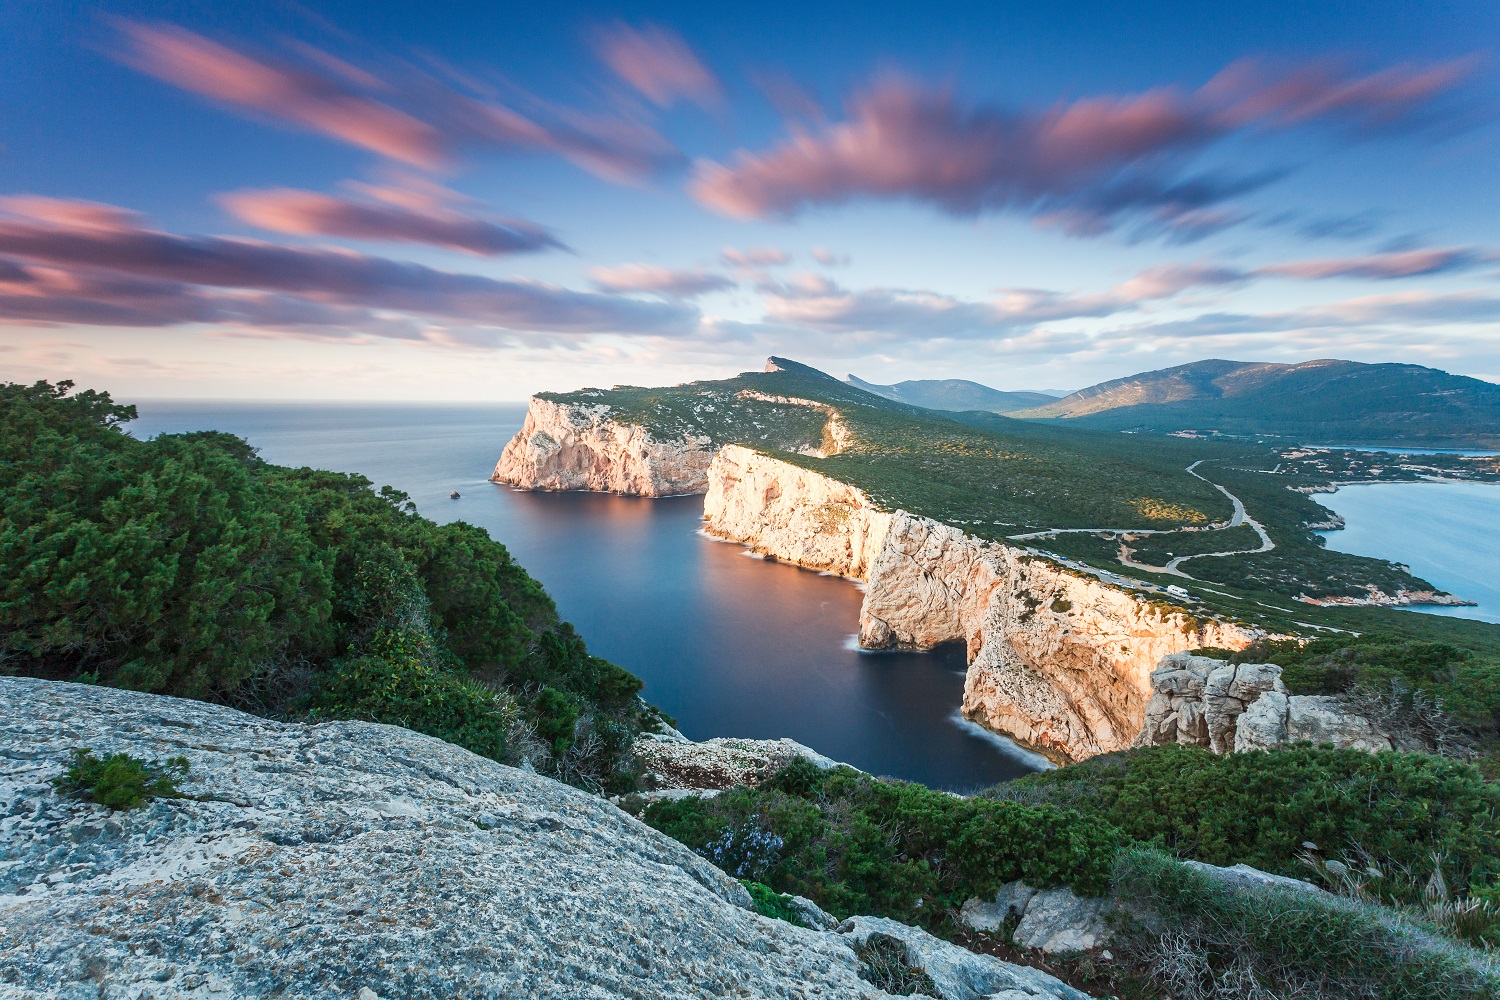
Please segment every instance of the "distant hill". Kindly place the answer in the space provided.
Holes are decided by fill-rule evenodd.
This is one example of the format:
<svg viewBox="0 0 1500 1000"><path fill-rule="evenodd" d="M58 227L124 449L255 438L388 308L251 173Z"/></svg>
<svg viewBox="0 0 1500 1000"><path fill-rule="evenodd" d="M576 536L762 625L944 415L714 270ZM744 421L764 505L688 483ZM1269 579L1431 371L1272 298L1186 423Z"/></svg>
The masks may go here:
<svg viewBox="0 0 1500 1000"><path fill-rule="evenodd" d="M1206 360L1102 383L1012 415L1094 428L1168 433L1187 430L1283 436L1307 443L1500 448L1500 385L1416 365L1362 363L1322 359L1295 365Z"/></svg>
<svg viewBox="0 0 1500 1000"><path fill-rule="evenodd" d="M848 383L866 391L889 399L934 410L959 411L981 410L1001 413L1041 406L1055 401L1055 397L1045 393L1024 391L1014 392L1000 391L972 381L958 379L905 381L894 385L878 385L866 382L851 374L847 378Z"/></svg>

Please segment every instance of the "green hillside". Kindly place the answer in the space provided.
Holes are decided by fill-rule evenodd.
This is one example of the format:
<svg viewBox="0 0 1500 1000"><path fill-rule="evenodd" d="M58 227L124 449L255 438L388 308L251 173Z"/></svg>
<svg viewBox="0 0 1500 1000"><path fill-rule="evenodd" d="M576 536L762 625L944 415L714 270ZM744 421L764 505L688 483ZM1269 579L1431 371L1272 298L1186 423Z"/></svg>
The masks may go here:
<svg viewBox="0 0 1500 1000"><path fill-rule="evenodd" d="M1137 430L1164 433L1191 431L1282 437L1308 443L1500 448L1500 385L1419 366L1322 360L1290 365L1208 360L1105 382L1014 415L1109 430Z"/></svg>
<svg viewBox="0 0 1500 1000"><path fill-rule="evenodd" d="M1276 629L1351 628L1345 615L1405 615L1368 609L1319 608L1301 599L1364 598L1375 588L1386 593L1433 589L1403 568L1384 561L1329 551L1311 527L1331 517L1309 493L1348 479L1412 480L1428 474L1462 478L1497 478L1500 462L1445 454L1396 464L1377 454L1275 447L1251 442L1121 433L972 411L944 414L877 396L795 362L772 357L766 371L666 388L590 389L546 398L610 406L616 419L648 426L659 436L704 436L716 446L740 442L858 486L881 505L934 518L981 537L1015 542L1060 558L1135 578L1153 587L1183 586L1206 610ZM1234 508L1219 486L1240 497L1275 545L1259 553L1260 538L1246 525L1216 528L1231 519ZM826 423L835 412L850 437L838 453L820 457ZM1174 574L1167 569L1173 558L1220 551L1244 554L1192 558ZM1431 618L1413 627L1447 635L1452 620Z"/></svg>
<svg viewBox="0 0 1500 1000"><path fill-rule="evenodd" d="M1056 397L1041 392L997 390L975 382L959 379L935 380L911 380L891 385L875 385L850 374L846 377L849 384L882 397L930 409L952 411L985 410L1000 413L1042 406L1054 402Z"/></svg>

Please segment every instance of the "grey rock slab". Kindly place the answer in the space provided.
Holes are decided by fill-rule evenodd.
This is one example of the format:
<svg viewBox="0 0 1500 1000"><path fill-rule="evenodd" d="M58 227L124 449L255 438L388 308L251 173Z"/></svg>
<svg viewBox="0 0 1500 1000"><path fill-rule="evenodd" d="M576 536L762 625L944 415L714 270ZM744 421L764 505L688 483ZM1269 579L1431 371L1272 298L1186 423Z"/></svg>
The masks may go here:
<svg viewBox="0 0 1500 1000"><path fill-rule="evenodd" d="M1265 691L1236 719L1233 749L1237 752L1259 749L1263 750L1278 746L1287 741L1288 696L1278 691Z"/></svg>
<svg viewBox="0 0 1500 1000"><path fill-rule="evenodd" d="M1288 699L1287 738L1294 741L1308 741L1316 743L1331 743L1339 747L1375 752L1391 749L1391 741L1366 718L1350 711L1336 697L1320 696L1293 696Z"/></svg>
<svg viewBox="0 0 1500 1000"><path fill-rule="evenodd" d="M858 916L842 922L837 936L852 946L862 945L873 934L884 934L906 944L906 960L910 965L923 968L939 991L939 1000L976 1000L1006 991L1013 991L1027 998L1050 998L1054 1000L1088 1000L1088 995L1037 969L1007 963L992 956L977 954L938 938L924 931L886 918Z"/></svg>
<svg viewBox="0 0 1500 1000"><path fill-rule="evenodd" d="M1193 860L1184 860L1183 864L1208 876L1214 880L1238 889L1260 889L1267 888L1286 889L1328 895L1324 889L1305 881L1262 871L1244 864L1238 864L1228 867L1220 867Z"/></svg>
<svg viewBox="0 0 1500 1000"><path fill-rule="evenodd" d="M969 899L960 908L960 920L972 929L987 932L999 931L1012 915L1019 917L1023 916L1029 903L1039 891L1018 880L1000 887L992 900Z"/></svg>
<svg viewBox="0 0 1500 1000"><path fill-rule="evenodd" d="M1112 907L1108 899L1080 898L1068 888L1060 887L1039 892L1031 899L1013 936L1014 941L1022 947L1037 948L1050 954L1084 951L1108 944L1110 929L1106 918Z"/></svg>
<svg viewBox="0 0 1500 1000"><path fill-rule="evenodd" d="M859 976L860 962L842 937L760 917L748 909L744 887L690 851L595 796L397 727L365 723L281 724L205 703L25 678L0 678L0 996L48 998L290 997L346 1000L361 995L418 1000L428 998L883 997ZM214 798L161 800L125 813L58 795L51 786L75 746L155 760L183 754L191 762L185 793Z"/></svg>

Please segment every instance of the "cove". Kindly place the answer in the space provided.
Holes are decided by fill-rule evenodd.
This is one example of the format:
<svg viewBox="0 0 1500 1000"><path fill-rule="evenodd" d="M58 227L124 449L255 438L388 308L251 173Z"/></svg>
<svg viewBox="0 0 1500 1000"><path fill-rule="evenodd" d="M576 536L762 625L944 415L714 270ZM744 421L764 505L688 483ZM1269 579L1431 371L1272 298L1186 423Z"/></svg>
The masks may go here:
<svg viewBox="0 0 1500 1000"><path fill-rule="evenodd" d="M441 522L461 519L483 527L543 584L594 651L644 679L644 696L674 717L687 737L791 738L869 772L967 792L1043 767L1042 759L960 718L966 654L960 646L925 652L860 653L853 642L862 594L848 581L746 556L742 548L699 535L703 499L697 495L653 500L584 493L523 493L487 482L501 448L522 423L525 405L330 404L203 401L146 401L130 430L138 435L213 429L244 436L268 462L355 472L408 493L423 515Z"/></svg>
<svg viewBox="0 0 1500 1000"><path fill-rule="evenodd" d="M1345 529L1320 533L1331 550L1381 558L1407 565L1418 576L1455 595L1478 602L1478 607L1419 606L1412 611L1500 623L1500 584L1494 572L1500 561L1500 535L1494 528L1500 521L1500 485L1462 482L1425 482L1345 485L1332 494L1315 496L1316 501L1345 518Z"/></svg>

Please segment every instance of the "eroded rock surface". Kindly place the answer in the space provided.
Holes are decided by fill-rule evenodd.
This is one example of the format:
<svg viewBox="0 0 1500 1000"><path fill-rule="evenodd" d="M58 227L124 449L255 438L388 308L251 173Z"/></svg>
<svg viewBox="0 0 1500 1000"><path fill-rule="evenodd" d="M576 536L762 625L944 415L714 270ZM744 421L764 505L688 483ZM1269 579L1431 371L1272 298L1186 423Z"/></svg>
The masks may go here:
<svg viewBox="0 0 1500 1000"><path fill-rule="evenodd" d="M1281 678L1282 668L1273 664L1232 664L1216 659L1186 654L1166 655L1151 676L1153 692L1137 743L1143 745L1180 743L1205 747L1217 753L1272 748L1290 742L1331 743L1339 747L1375 751L1391 749L1392 743L1370 720L1346 708L1336 697L1289 695Z"/></svg>
<svg viewBox="0 0 1500 1000"><path fill-rule="evenodd" d="M280 724L212 705L106 688L0 677L0 995L22 997L176 997L427 998L885 997L860 975L852 935L814 931L754 915L742 886L685 848L596 797L400 728L364 723ZM57 795L50 785L77 746L153 760L182 755L190 761L189 798L160 800L127 813ZM1014 970L1030 995L1079 996L1039 972Z"/></svg>
<svg viewBox="0 0 1500 1000"><path fill-rule="evenodd" d="M1149 675L1163 655L1198 646L1242 647L1255 636L1247 630L1165 608L1007 545L984 541L953 527L900 511L882 511L858 488L739 446L728 446L713 460L705 503L705 531L746 545L754 552L866 582L859 638L864 648L930 648L945 642L964 641L970 658L962 710L969 718L1058 760L1075 760L1128 747L1140 731L1152 691Z"/></svg>

